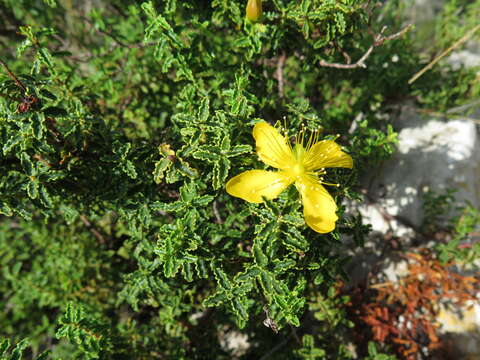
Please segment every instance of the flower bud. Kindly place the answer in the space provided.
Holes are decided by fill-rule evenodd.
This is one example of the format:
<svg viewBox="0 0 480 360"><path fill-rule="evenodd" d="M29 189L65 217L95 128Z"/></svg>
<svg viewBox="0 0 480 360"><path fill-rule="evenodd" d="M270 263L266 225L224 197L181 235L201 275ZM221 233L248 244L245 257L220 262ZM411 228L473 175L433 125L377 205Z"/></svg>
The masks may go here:
<svg viewBox="0 0 480 360"><path fill-rule="evenodd" d="M251 21L257 21L261 18L262 14L262 0L248 0L248 2L246 8L246 17Z"/></svg>

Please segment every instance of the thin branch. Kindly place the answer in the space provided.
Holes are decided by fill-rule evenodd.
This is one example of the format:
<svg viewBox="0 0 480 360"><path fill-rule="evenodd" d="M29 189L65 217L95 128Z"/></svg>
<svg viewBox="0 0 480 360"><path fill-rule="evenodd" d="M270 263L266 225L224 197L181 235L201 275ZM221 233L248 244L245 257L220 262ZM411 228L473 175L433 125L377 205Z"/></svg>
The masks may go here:
<svg viewBox="0 0 480 360"><path fill-rule="evenodd" d="M18 87L20 87L23 91L25 93L27 92L27 88L25 86L14 74L9 68L7 64L2 60L0 58L0 64L2 64L9 75L15 82L16 83Z"/></svg>
<svg viewBox="0 0 480 360"><path fill-rule="evenodd" d="M336 41L333 41L333 42L335 49L341 53L345 60L346 64L351 64L351 58L347 52L342 48L338 44Z"/></svg>
<svg viewBox="0 0 480 360"><path fill-rule="evenodd" d="M123 47L128 47L128 45L121 40L114 34L111 32L103 30L99 27L95 27L93 22L89 19L87 17L81 16L79 18L89 24L97 33L105 35L109 37L116 43Z"/></svg>
<svg viewBox="0 0 480 360"><path fill-rule="evenodd" d="M137 43L129 44L125 44L125 48L130 49L128 50L135 49L141 49L157 45L159 43L156 41L149 41L151 42ZM85 53L78 55L72 55L68 57L72 59L79 62L85 63L89 62L92 58L97 56L91 53ZM100 57L108 55L118 48L124 47L124 46L116 42L110 46L105 53L98 55Z"/></svg>
<svg viewBox="0 0 480 360"><path fill-rule="evenodd" d="M99 28L95 27L92 21L86 17L80 16L80 18L90 25L98 34L104 35L112 39L115 44L110 47L110 52L119 47L124 47L130 49L143 48L151 46L158 44L158 41L154 41L138 43L126 43L118 38L113 32L106 31Z"/></svg>
<svg viewBox="0 0 480 360"><path fill-rule="evenodd" d="M92 25L94 25L92 21L86 17L80 16L79 18L85 22L86 24L90 25L92 29L100 35L104 35L110 38L113 42L107 50L106 52L99 55L100 57L111 54L115 49L119 48L136 49L140 49L149 47L157 45L159 41L153 41L137 43L126 43L118 38L114 33L97 28ZM91 52L85 54L75 55L68 56L75 61L84 62L89 62L91 58L96 56ZM62 44L64 48L68 49L68 47L63 40L57 38Z"/></svg>
<svg viewBox="0 0 480 360"><path fill-rule="evenodd" d="M88 219L85 215L80 215L80 218L81 220L87 228L97 239L101 244L105 244L105 240L101 233L97 230L96 230Z"/></svg>
<svg viewBox="0 0 480 360"><path fill-rule="evenodd" d="M450 109L445 112L439 112L434 110L428 109L414 108L416 107L407 106L407 108L421 114L425 114L437 117L449 119L457 119L461 118L462 119L471 121L480 124L480 119L479 119L464 115L465 114L458 113L459 110L455 108Z"/></svg>
<svg viewBox="0 0 480 360"><path fill-rule="evenodd" d="M284 51L278 58L275 76L278 82L278 93L280 98L283 98L284 94L284 85L283 70L286 59L286 56Z"/></svg>
<svg viewBox="0 0 480 360"><path fill-rule="evenodd" d="M477 105L480 105L480 100L476 100L467 104L466 104L451 108L445 112L448 114L453 114L465 111Z"/></svg>
<svg viewBox="0 0 480 360"><path fill-rule="evenodd" d="M453 50L465 43L469 38L473 36L476 31L480 29L480 23L465 34L465 35L455 42L455 43L445 50L427 65L413 76L409 79L408 84L411 84L424 74L424 73L430 69L439 61Z"/></svg>
<svg viewBox="0 0 480 360"><path fill-rule="evenodd" d="M352 64L332 63L327 62L323 60L319 61L319 65L325 67L329 67L341 69L346 69L365 68L367 67L365 63L366 60L370 55L373 51L375 47L381 46L386 41L392 40L397 38L403 35L414 25L410 24L398 32L394 34L384 37L383 34L387 27L385 26L381 29L380 33L374 37L374 41L361 58Z"/></svg>
<svg viewBox="0 0 480 360"><path fill-rule="evenodd" d="M212 206L214 214L216 221L217 224L223 224L223 221L219 212L218 208L218 204L216 200L214 200Z"/></svg>

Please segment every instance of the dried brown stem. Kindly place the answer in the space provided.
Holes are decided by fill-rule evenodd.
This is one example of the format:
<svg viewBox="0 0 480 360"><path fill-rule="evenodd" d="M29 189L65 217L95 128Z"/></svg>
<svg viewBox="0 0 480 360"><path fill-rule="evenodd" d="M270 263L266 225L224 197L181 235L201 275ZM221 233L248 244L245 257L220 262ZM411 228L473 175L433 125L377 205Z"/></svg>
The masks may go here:
<svg viewBox="0 0 480 360"><path fill-rule="evenodd" d="M471 121L480 124L480 119L475 118L454 112L449 111L443 112L439 112L434 110L428 109L423 109L411 107L407 107L418 113L425 114L442 118L452 119L456 119L460 118L462 119Z"/></svg>
<svg viewBox="0 0 480 360"><path fill-rule="evenodd" d="M81 220L87 228L97 239L101 244L105 244L105 240L102 234L96 229L95 229L91 223L85 215L80 215L80 218Z"/></svg>
<svg viewBox="0 0 480 360"><path fill-rule="evenodd" d="M351 64L351 58L347 52L342 48L338 45L338 43L334 41L334 47L337 48L335 49L341 53L345 60L346 64Z"/></svg>
<svg viewBox="0 0 480 360"><path fill-rule="evenodd" d="M14 74L9 68L7 64L2 60L0 60L0 64L2 64L10 77L14 80L18 87L20 87L23 91L25 93L27 92L27 88L24 85Z"/></svg>
<svg viewBox="0 0 480 360"><path fill-rule="evenodd" d="M427 65L413 76L409 79L408 84L412 84L415 81L427 71L432 68L435 64L452 51L464 43L472 36L473 36L476 31L480 29L480 24L479 24L473 28L469 31L462 37L449 47L445 50Z"/></svg>
<svg viewBox="0 0 480 360"><path fill-rule="evenodd" d="M217 224L223 224L223 221L220 215L218 208L218 204L216 200L214 201L212 206L214 214L216 221Z"/></svg>
<svg viewBox="0 0 480 360"><path fill-rule="evenodd" d="M411 29L411 28L414 25L410 24L398 32L394 34L387 36L383 36L383 32L388 28L385 26L381 29L380 33L374 37L374 41L364 54L353 64L331 63L321 60L318 65L325 67L329 67L341 69L346 69L365 68L367 67L365 63L366 59L370 56L373 51L375 47L381 46L384 42L395 39L401 36Z"/></svg>
<svg viewBox="0 0 480 360"><path fill-rule="evenodd" d="M275 76L278 82L278 93L281 99L284 95L284 86L283 69L285 64L286 58L286 56L284 52L278 58Z"/></svg>

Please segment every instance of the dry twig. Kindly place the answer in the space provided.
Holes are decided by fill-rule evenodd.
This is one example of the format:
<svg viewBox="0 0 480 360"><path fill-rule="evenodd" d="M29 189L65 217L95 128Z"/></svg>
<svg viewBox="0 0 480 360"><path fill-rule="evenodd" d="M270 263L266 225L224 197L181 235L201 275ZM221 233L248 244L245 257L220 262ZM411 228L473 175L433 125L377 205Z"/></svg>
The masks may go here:
<svg viewBox="0 0 480 360"><path fill-rule="evenodd" d="M223 224L223 221L221 217L220 213L218 209L218 204L216 200L214 200L212 205L214 214L216 221L217 224Z"/></svg>
<svg viewBox="0 0 480 360"><path fill-rule="evenodd" d="M278 90L279 96L281 99L284 95L284 88L283 69L285 64L286 58L285 52L283 52L278 58L276 71L275 76L278 82Z"/></svg>
<svg viewBox="0 0 480 360"><path fill-rule="evenodd" d="M0 65L1 63L11 78L15 81L16 85L22 89L24 93L27 93L27 89L23 83L19 80L4 61L0 59Z"/></svg>
<svg viewBox="0 0 480 360"><path fill-rule="evenodd" d="M479 24L466 33L463 37L458 40L448 48L445 50L427 65L413 76L409 79L408 84L412 84L415 81L427 71L432 68L435 64L452 51L467 41L476 31L480 29L480 24Z"/></svg>
<svg viewBox="0 0 480 360"><path fill-rule="evenodd" d="M105 240L102 234L96 229L95 229L91 223L85 215L80 215L80 218L81 220L87 228L97 239L101 244L105 244Z"/></svg>
<svg viewBox="0 0 480 360"><path fill-rule="evenodd" d="M472 102L472 103L450 109L444 112L434 111L436 110L422 108L418 108L411 106L406 106L408 109L420 114L425 114L431 116L438 117L444 119L462 119L471 121L480 124L480 119L465 115L460 112L469 108L470 107L475 106L478 102Z"/></svg>
<svg viewBox="0 0 480 360"><path fill-rule="evenodd" d="M352 64L332 63L327 62L323 60L319 61L320 66L327 67L342 69L346 69L365 68L367 67L365 63L366 60L370 55L373 51L375 47L381 46L385 42L399 37L406 33L414 25L410 24L398 32L394 34L387 36L383 36L383 32L388 28L385 26L381 29L380 33L374 37L374 41L361 58Z"/></svg>

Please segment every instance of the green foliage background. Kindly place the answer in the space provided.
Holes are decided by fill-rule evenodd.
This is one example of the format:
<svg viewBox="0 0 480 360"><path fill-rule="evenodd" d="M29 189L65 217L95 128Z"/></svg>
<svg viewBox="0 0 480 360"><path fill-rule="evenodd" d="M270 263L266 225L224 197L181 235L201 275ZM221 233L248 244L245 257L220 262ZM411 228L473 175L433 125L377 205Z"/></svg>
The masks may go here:
<svg viewBox="0 0 480 360"><path fill-rule="evenodd" d="M0 336L19 344L15 350L6 340L0 347L4 359L18 359L22 351L27 358L130 359L230 359L235 356L223 342L235 330L247 334L251 345L244 358L312 359L353 357L346 344L353 338L342 305L349 299L336 297L335 285L347 260L343 237L353 235L359 247L369 227L353 214L343 214L334 233L321 236L305 226L297 193L287 190L275 201L255 206L229 196L224 189L225 180L242 171L263 166L255 156L251 128L257 120L286 122L293 136L302 126L321 128L324 138L334 134L355 160L355 170L330 170L328 179L343 186L331 190L339 205L344 197L362 200L356 187L358 177L391 156L397 138L389 120L400 102L410 99L422 106L443 110L478 95L480 86L472 70L451 71L441 65L408 87L407 80L423 66L411 33L376 47L363 68L344 70L320 66L320 61L345 63L344 51L355 61L364 54L384 25L388 36L403 27L402 5L392 0L381 6L371 0L265 0L263 21L254 24L244 20L244 0L172 0L144 2L110 1L0 0L0 30L1 58L27 88L27 95L2 68L0 80L0 212L4 215L0 224ZM442 18L457 33L474 21L477 2L450 1ZM464 6L465 21L454 25L448 16L455 5ZM17 107L28 94L40 98L40 102L22 114ZM377 359L376 347L370 344L364 355ZM263 324L266 317L280 329L278 334ZM447 45L441 35L432 54Z"/></svg>

